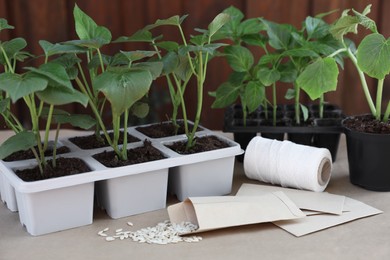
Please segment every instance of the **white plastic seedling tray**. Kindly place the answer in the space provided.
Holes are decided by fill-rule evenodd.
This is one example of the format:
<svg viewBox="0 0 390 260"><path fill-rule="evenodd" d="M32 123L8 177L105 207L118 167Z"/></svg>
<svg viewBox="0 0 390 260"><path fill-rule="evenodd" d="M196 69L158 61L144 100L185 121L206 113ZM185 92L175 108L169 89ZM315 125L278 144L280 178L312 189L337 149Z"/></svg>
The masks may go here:
<svg viewBox="0 0 390 260"><path fill-rule="evenodd" d="M63 155L58 155L58 157L73 157L80 158L86 162L92 170L90 172L33 182L27 182L23 181L13 173L14 169L33 167L37 164L34 159L15 162L8 162L0 161L0 170L17 195L12 197L22 198L22 194L35 194L44 192L50 190L57 190L85 184L91 189L91 184L99 182L97 186L103 186L103 192L98 192L98 196L102 197L107 195L107 187L112 184L102 183L115 179L113 182L118 182L120 178L146 173L150 173L165 175L157 181L166 187L161 187L160 202L154 206L141 208L138 210L121 211L116 208L120 206L113 206L107 203L106 198L100 198L102 206L106 209L111 217L117 218L140 213L165 207L168 181L168 170L174 169L186 165L192 165L207 161L216 161L220 159L229 157L233 158L237 155L243 153L239 144L223 136L203 128L195 134L199 137L207 135L213 135L227 142L231 146L226 148L194 154L184 155L179 154L165 146L177 141L186 141L186 135L180 135L162 138L152 138L148 137L136 130L136 127L129 127L128 133L140 139L140 141L128 144L128 149L130 149L142 146L145 139L150 140L153 146L162 152L167 157L164 159L120 167L110 168L104 166L92 157L94 155L104 151L111 151L111 147L85 150L79 148L67 139L63 139L59 142L70 148L71 152ZM25 213L20 212L22 224L27 224ZM128 195L110 195L114 198L120 196L130 196ZM138 194L137 199L142 201L142 197ZM228 179L231 179L231 174L228 172ZM51 232L45 229L41 232ZM41 230L34 233L39 235ZM130 183L131 180L122 181ZM233 167L229 170L233 173ZM25 204L25 202L16 202L18 203ZM149 178L149 183L153 182Z"/></svg>

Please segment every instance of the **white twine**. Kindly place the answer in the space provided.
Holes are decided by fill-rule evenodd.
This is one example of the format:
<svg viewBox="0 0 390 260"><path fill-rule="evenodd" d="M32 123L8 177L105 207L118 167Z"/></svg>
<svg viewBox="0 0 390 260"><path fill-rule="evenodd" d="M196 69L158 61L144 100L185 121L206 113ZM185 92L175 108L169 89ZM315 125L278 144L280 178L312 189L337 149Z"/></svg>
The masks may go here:
<svg viewBox="0 0 390 260"><path fill-rule="evenodd" d="M244 160L244 169L245 173L248 178L257 180L275 185L319 192L323 191L329 183L332 167L331 153L327 149L297 144L289 141L283 141L273 140L256 136L249 143L246 150Z"/></svg>

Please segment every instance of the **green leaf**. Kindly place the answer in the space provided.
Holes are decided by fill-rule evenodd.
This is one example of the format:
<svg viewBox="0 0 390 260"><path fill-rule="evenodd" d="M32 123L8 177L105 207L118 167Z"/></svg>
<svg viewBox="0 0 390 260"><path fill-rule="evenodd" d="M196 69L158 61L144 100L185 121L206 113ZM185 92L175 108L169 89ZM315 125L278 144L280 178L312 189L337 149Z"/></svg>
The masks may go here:
<svg viewBox="0 0 390 260"><path fill-rule="evenodd" d="M179 77L182 81L184 81L188 80L191 76L192 74L192 70L187 56L185 55L180 55L178 56L179 60L179 64L178 66L174 71L175 75Z"/></svg>
<svg viewBox="0 0 390 260"><path fill-rule="evenodd" d="M9 25L7 20L3 18L0 18L0 31L1 31L5 29L14 29L14 26Z"/></svg>
<svg viewBox="0 0 390 260"><path fill-rule="evenodd" d="M86 49L82 48L82 47L70 45L58 44L59 43L53 44L44 40L40 40L39 43L44 52L46 56L50 56L58 54L73 53L82 53L86 52Z"/></svg>
<svg viewBox="0 0 390 260"><path fill-rule="evenodd" d="M240 86L237 86L239 87L233 85L229 82L225 82L219 86L215 93L216 97L216 98L211 107L214 108L224 108L234 103L237 99L239 95L240 91Z"/></svg>
<svg viewBox="0 0 390 260"><path fill-rule="evenodd" d="M51 62L57 63L64 67L67 73L70 80L76 79L76 78L78 74L79 73L78 68L75 67L75 63L76 64L82 61L76 56L73 54L64 54L66 55L62 55L56 59Z"/></svg>
<svg viewBox="0 0 390 260"><path fill-rule="evenodd" d="M135 102L139 100L148 93L150 87L153 80L152 76L150 72L145 70L136 70L134 71L106 71L94 79L93 83L93 87L98 91L103 92L106 97L110 102L113 115L119 116L126 110L130 108Z"/></svg>
<svg viewBox="0 0 390 260"><path fill-rule="evenodd" d="M162 73L166 75L172 73L179 65L180 60L179 59L178 55L174 52L168 52L162 59L163 65L163 69Z"/></svg>
<svg viewBox="0 0 390 260"><path fill-rule="evenodd" d="M385 39L383 35L374 33L365 37L361 42L359 46L357 51L357 55L358 65L361 70L371 77L379 79L383 79L390 71L390 39Z"/></svg>
<svg viewBox="0 0 390 260"><path fill-rule="evenodd" d="M47 88L42 91L38 92L37 93L38 98L45 102L46 103L53 105L64 105L72 103L79 103L86 107L88 103L88 97L84 94L74 89L64 88L66 87L54 87L48 86Z"/></svg>
<svg viewBox="0 0 390 260"><path fill-rule="evenodd" d="M52 86L63 86L70 89L74 89L69 79L69 77L67 73L65 68L60 64L55 62L50 62L40 66L39 68L29 67L24 68L27 69L39 75L43 76L49 80L49 85Z"/></svg>
<svg viewBox="0 0 390 260"><path fill-rule="evenodd" d="M133 68L136 70L145 70L150 72L153 80L154 80L160 76L161 76L162 71L163 67L163 63L158 61L159 62L145 62L134 64L133 63Z"/></svg>
<svg viewBox="0 0 390 260"><path fill-rule="evenodd" d="M334 59L329 57L322 59L323 58L318 59L313 63L307 66L303 72L298 76L297 81L298 86L308 94L312 100L314 100L320 97L327 92L336 90L337 86L338 69L336 63Z"/></svg>
<svg viewBox="0 0 390 260"><path fill-rule="evenodd" d="M278 50L285 50L289 47L291 39L291 34L294 30L291 26L287 25L279 24L265 20L266 19L261 19L261 20L265 25L267 30L267 34L269 38L269 42L270 46Z"/></svg>
<svg viewBox="0 0 390 260"><path fill-rule="evenodd" d="M34 55L25 51L21 51L17 52L14 56L14 58L15 60L23 62L25 59L29 58L34 57Z"/></svg>
<svg viewBox="0 0 390 260"><path fill-rule="evenodd" d="M316 52L309 49L303 47L303 48L290 49L290 50L285 51L280 55L286 57L290 56L295 57L319 57L319 56Z"/></svg>
<svg viewBox="0 0 390 260"><path fill-rule="evenodd" d="M0 147L0 160L4 159L8 156L16 152L21 151L27 150L34 147L37 144L36 141L34 133L30 132L23 131L18 133L13 136L12 136L2 143Z"/></svg>
<svg viewBox="0 0 390 260"><path fill-rule="evenodd" d="M247 75L247 73L245 72L237 72L233 71L229 76L228 81L232 84L237 86L242 84L245 79L245 78Z"/></svg>
<svg viewBox="0 0 390 260"><path fill-rule="evenodd" d="M168 51L177 51L179 48L179 44L177 42L171 41L166 41L162 42L156 43L156 46L160 48L164 49Z"/></svg>
<svg viewBox="0 0 390 260"><path fill-rule="evenodd" d="M229 15L231 19L221 28L219 32L225 37L223 38L229 38L235 41L235 37L237 36L237 29L239 25L241 20L244 18L244 14L237 8L233 6L231 6L227 8L222 12Z"/></svg>
<svg viewBox="0 0 390 260"><path fill-rule="evenodd" d="M265 89L263 85L258 81L250 81L247 85L245 89L243 98L246 100L246 105L248 109L248 112L251 113L257 109L261 104L264 100L265 96Z"/></svg>
<svg viewBox="0 0 390 260"><path fill-rule="evenodd" d="M374 33L378 33L377 28L375 21L367 17L366 14L370 13L371 9L371 4L364 9L363 13L360 13L352 9L353 12L357 18L359 22L359 24L370 30Z"/></svg>
<svg viewBox="0 0 390 260"><path fill-rule="evenodd" d="M103 41L99 39L91 39L87 40L73 40L64 42L64 44L71 45L73 45L85 48L97 49L105 45L104 41Z"/></svg>
<svg viewBox="0 0 390 260"><path fill-rule="evenodd" d="M259 34L260 31L265 30L265 28L264 24L262 24L258 18L252 18L244 21L240 24L239 25L237 29L238 33L241 37L245 35L258 34Z"/></svg>
<svg viewBox="0 0 390 260"><path fill-rule="evenodd" d="M137 102L132 106L131 110L133 115L137 116L139 118L144 118L148 115L150 108L148 104L143 102Z"/></svg>
<svg viewBox="0 0 390 260"><path fill-rule="evenodd" d="M359 21L357 17L348 15L347 15L340 17L336 22L336 23L332 25L329 31L333 36L336 39L342 41L343 38L345 34L352 32L352 33L357 34L357 28Z"/></svg>
<svg viewBox="0 0 390 260"><path fill-rule="evenodd" d="M179 50L179 54L182 55L187 54L185 53L191 52L200 53L198 52L209 53L210 55L214 55L217 49L223 46L225 46L228 44L220 43L211 43L213 44L197 45L192 45L182 46Z"/></svg>
<svg viewBox="0 0 390 260"><path fill-rule="evenodd" d="M95 40L96 43L100 43L95 47L92 48L99 48L103 45L110 43L112 37L110 31L106 28L102 26L98 26L95 22L76 5L75 5L73 14L75 22L75 29L78 36L81 40ZM83 46L90 47L85 45Z"/></svg>
<svg viewBox="0 0 390 260"><path fill-rule="evenodd" d="M208 27L209 33L209 37L211 37L225 24L230 20L230 15L229 15L225 13L221 13L217 15L209 25Z"/></svg>
<svg viewBox="0 0 390 260"><path fill-rule="evenodd" d="M281 64L278 68L278 69L280 73L280 81L282 82L291 83L295 82L296 78L297 78L298 72L294 65L291 63L284 63L286 64Z"/></svg>
<svg viewBox="0 0 390 260"><path fill-rule="evenodd" d="M285 95L285 99L289 100L294 99L295 95L295 89L291 88L289 90L288 88Z"/></svg>
<svg viewBox="0 0 390 260"><path fill-rule="evenodd" d="M157 54L156 53L155 51L148 51L138 50L136 51L120 51L129 61L133 62L147 57L151 57Z"/></svg>
<svg viewBox="0 0 390 260"><path fill-rule="evenodd" d="M0 102L0 113L5 113L8 109L8 105L9 107L10 99L8 98L4 98L6 99L1 99Z"/></svg>
<svg viewBox="0 0 390 260"><path fill-rule="evenodd" d="M108 65L112 66L127 65L129 64L129 60L122 54L120 53L116 53L114 56L114 57L107 55L103 54L101 55L102 63L107 66ZM101 67L101 63L99 55L95 54L87 65L87 68L91 70L92 69L97 69Z"/></svg>
<svg viewBox="0 0 390 260"><path fill-rule="evenodd" d="M300 103L300 107L303 115L303 120L305 121L307 120L309 116L309 112L307 107L305 105L301 104Z"/></svg>
<svg viewBox="0 0 390 260"><path fill-rule="evenodd" d="M275 64L281 58L280 54L269 53L264 55L263 55L260 57L258 65L260 65Z"/></svg>
<svg viewBox="0 0 390 260"><path fill-rule="evenodd" d="M89 115L77 114L71 115L73 114L57 114L53 116L56 123L64 124L67 123L71 124L72 126L87 130L92 128L96 123L96 120L90 116Z"/></svg>
<svg viewBox="0 0 390 260"><path fill-rule="evenodd" d="M188 15L185 15L181 17L177 15L176 15L166 19L159 19L153 24L145 26L143 30L150 30L160 26L170 25L171 26L179 26Z"/></svg>
<svg viewBox="0 0 390 260"><path fill-rule="evenodd" d="M152 34L150 31L143 29L138 31L132 35L128 37L126 36L122 36L117 39L114 41L112 41L116 43L127 42L152 42L153 38Z"/></svg>
<svg viewBox="0 0 390 260"><path fill-rule="evenodd" d="M222 13L228 14L231 18L230 22L228 23L233 22L237 24L244 18L244 14L237 8L233 6L231 6L222 11L224 12Z"/></svg>
<svg viewBox="0 0 390 260"><path fill-rule="evenodd" d="M27 73L22 75L9 73L0 74L0 89L7 92L14 103L21 98L38 91L44 90L47 86L48 80L36 76L31 73Z"/></svg>
<svg viewBox="0 0 390 260"><path fill-rule="evenodd" d="M227 61L234 71L241 72L249 71L252 66L254 62L254 59L252 53L246 48L242 46L234 45L236 46L227 46L224 51L226 55Z"/></svg>
<svg viewBox="0 0 390 260"><path fill-rule="evenodd" d="M15 54L16 55L23 49L27 46L27 42L22 38L14 38L9 41L3 42L0 41L0 45L4 50L8 58L13 59L15 58ZM6 62L3 52L0 52L0 62L1 64L5 64Z"/></svg>
<svg viewBox="0 0 390 260"><path fill-rule="evenodd" d="M310 39L316 39L321 38L325 36L329 33L329 25L324 21L323 20L318 18L314 18L309 16L305 20L305 25L309 40Z"/></svg>
<svg viewBox="0 0 390 260"><path fill-rule="evenodd" d="M276 82L281 78L281 74L280 73L277 69L262 68L257 72L257 76L261 83L265 86L269 86Z"/></svg>
<svg viewBox="0 0 390 260"><path fill-rule="evenodd" d="M255 46L259 46L261 47L265 46L268 41L268 39L266 39L266 37L260 34L247 34L242 36L241 37L242 41L247 44Z"/></svg>

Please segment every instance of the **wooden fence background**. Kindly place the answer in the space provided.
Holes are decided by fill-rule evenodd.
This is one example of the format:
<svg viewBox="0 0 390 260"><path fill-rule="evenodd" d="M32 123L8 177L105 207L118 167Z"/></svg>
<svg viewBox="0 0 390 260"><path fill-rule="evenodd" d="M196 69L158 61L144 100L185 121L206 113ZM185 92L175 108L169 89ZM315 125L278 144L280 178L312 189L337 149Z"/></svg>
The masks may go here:
<svg viewBox="0 0 390 260"><path fill-rule="evenodd" d="M6 18L10 24L15 26L15 30L8 30L0 35L2 41L6 40L11 37L24 37L29 44L27 49L34 54L42 54L38 41L42 39L54 42L76 39L72 13L75 3L98 23L110 29L114 39L123 35L129 35L148 24L152 23L157 19L167 18L176 14L181 15L190 14L184 23L184 30L188 33L192 33L192 28L205 28L215 15L231 5L240 9L248 17L262 17L279 23L290 23L299 27L306 16L330 11L336 9L343 10L347 8L353 8L360 11L368 4L372 4L372 12L369 16L378 23L380 31L388 37L390 33L390 18L385 14L390 12L390 1L382 0L77 0L0 0L0 17ZM337 91L327 94L326 100L340 106L346 114L369 112L357 77L351 64L347 63L339 78L339 82ZM166 103L168 98L167 89L164 81L158 81L152 90L151 97L157 117L152 118L152 120L165 120L170 113L170 107ZM210 69L206 82L206 92L215 90L226 79L231 71L225 60L217 59L210 62ZM223 123L223 109L210 109L213 99L207 95L205 97L202 124L210 129L222 129ZM193 118L195 107L196 98L194 88L186 93L190 100L189 108L190 118ZM161 31L164 36L179 37L166 28ZM385 97L390 97L390 82L385 81ZM340 11L329 16L329 22L333 21L340 15ZM74 112L78 110L78 106L66 107ZM23 114L23 107L18 107L17 113ZM136 45L132 48L141 48L145 46ZM117 49L129 46L118 45ZM285 93L280 93L280 100ZM112 49L105 52L117 51Z"/></svg>

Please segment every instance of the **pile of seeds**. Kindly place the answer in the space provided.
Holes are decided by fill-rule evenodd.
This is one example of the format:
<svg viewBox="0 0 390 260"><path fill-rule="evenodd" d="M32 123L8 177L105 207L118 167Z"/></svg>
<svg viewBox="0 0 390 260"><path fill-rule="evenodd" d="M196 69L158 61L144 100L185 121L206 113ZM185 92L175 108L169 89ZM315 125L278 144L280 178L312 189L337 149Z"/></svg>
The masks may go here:
<svg viewBox="0 0 390 260"><path fill-rule="evenodd" d="M183 222L180 224L171 223L168 219L165 222L159 223L154 227L149 227L145 228L135 231L125 231L121 228L122 229L116 229L115 234L111 236L106 233L110 228L106 228L98 232L98 235L105 238L106 241L113 241L117 239L122 240L126 239L130 239L135 242L153 244L159 244L163 245L168 244L182 242L188 242L188 243L201 241L203 237L197 236L186 236L182 237L179 235L195 231L199 227L189 222ZM134 225L130 222L128 222L129 227Z"/></svg>

